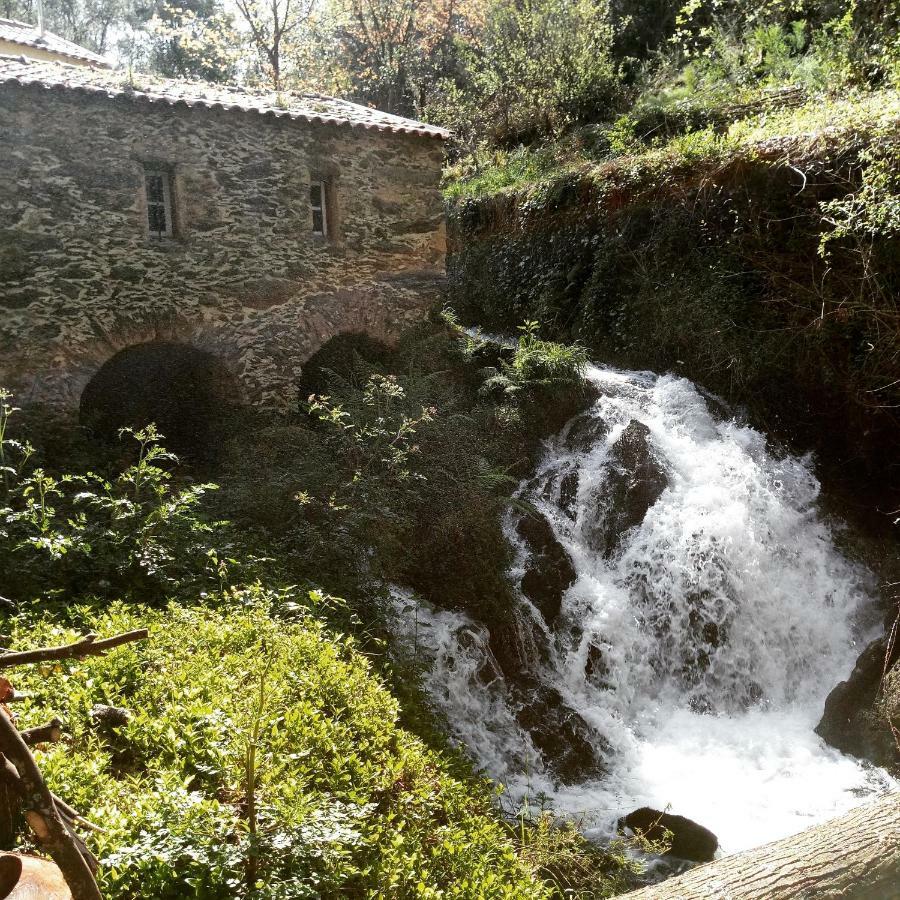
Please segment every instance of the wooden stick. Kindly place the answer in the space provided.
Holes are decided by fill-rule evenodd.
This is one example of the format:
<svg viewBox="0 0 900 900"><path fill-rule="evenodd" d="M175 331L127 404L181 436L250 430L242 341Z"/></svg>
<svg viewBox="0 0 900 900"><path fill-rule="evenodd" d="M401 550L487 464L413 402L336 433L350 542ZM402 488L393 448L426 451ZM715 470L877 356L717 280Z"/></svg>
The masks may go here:
<svg viewBox="0 0 900 900"><path fill-rule="evenodd" d="M45 725L22 730L20 733L22 738L26 745L33 746L40 743L56 742L61 739L63 722L59 718L55 718Z"/></svg>
<svg viewBox="0 0 900 900"><path fill-rule="evenodd" d="M34 694L30 692L21 692L13 690L3 698L2 703L5 704L23 701L27 699L33 699Z"/></svg>
<svg viewBox="0 0 900 900"><path fill-rule="evenodd" d="M61 871L72 893L73 900L102 900L100 892L88 862L79 846L80 838L76 838L62 818L51 793L44 782L36 763L27 746L11 721L6 715L0 715L0 751L15 768L19 778L24 798L23 804L26 820L39 841L45 848Z"/></svg>
<svg viewBox="0 0 900 900"><path fill-rule="evenodd" d="M0 669L27 664L97 655L101 655L113 648L131 642L147 638L149 634L148 628L142 628L98 641L96 634L88 634L76 642L68 645L7 653L0 655Z"/></svg>
<svg viewBox="0 0 900 900"><path fill-rule="evenodd" d="M55 794L51 792L54 802L62 817L93 831L106 834L106 830L81 816L75 809ZM10 761L0 754L0 783L12 789L21 800L24 796L24 791L17 771Z"/></svg>

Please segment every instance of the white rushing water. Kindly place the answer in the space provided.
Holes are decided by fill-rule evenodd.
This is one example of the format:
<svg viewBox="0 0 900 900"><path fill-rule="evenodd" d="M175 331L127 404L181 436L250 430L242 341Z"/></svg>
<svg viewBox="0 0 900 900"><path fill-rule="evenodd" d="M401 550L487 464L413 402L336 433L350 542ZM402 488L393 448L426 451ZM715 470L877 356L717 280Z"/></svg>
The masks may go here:
<svg viewBox="0 0 900 900"><path fill-rule="evenodd" d="M577 816L588 832L607 833L619 816L646 805L690 817L715 832L725 853L789 835L856 805L890 784L882 772L832 750L813 733L829 691L848 675L872 628L871 575L841 556L816 508L819 486L806 461L769 452L763 434L715 413L715 407L685 378L591 368L587 376L602 396L549 443L536 477L522 485L519 496L542 513L572 563L559 612L542 614L521 592L516 635L518 664L532 679L511 685L486 628L461 613L430 609L402 592L397 593L398 625L431 665L426 685L458 738L488 775L504 784L514 803L546 796L556 811ZM518 586L536 551L517 527L522 513L511 512L507 530L519 554L511 575ZM550 757L576 733L576 759L591 747L592 763L560 772ZM623 454L625 428L638 451ZM631 514L609 509L611 497ZM643 451L636 474L626 470Z"/></svg>

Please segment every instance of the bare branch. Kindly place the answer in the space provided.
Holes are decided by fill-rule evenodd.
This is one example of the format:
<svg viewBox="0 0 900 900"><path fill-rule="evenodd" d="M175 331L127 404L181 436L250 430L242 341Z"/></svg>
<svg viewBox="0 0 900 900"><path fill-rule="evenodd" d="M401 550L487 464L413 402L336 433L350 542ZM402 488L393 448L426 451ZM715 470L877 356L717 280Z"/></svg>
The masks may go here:
<svg viewBox="0 0 900 900"><path fill-rule="evenodd" d="M26 820L37 838L57 864L72 892L73 900L102 900L89 861L96 863L81 839L74 835L70 826L64 821L31 753L8 716L0 714L0 751L18 774L18 785L22 793ZM6 771L5 764L0 770L0 775Z"/></svg>
<svg viewBox="0 0 900 900"><path fill-rule="evenodd" d="M97 641L96 634L88 634L75 643L63 646L5 653L0 656L0 669L33 663L100 655L115 647L131 642L147 638L150 632L146 627Z"/></svg>

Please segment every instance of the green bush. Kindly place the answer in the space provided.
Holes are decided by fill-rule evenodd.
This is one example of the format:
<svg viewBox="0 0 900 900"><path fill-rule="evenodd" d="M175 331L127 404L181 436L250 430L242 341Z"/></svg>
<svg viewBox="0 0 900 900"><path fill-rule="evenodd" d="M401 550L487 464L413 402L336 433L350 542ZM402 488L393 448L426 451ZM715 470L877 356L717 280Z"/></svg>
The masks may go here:
<svg viewBox="0 0 900 900"><path fill-rule="evenodd" d="M512 3L507 0L492 0L486 11L484 29L479 41L465 46L456 75L440 84L425 114L453 129L456 138L471 152L483 140L495 146L510 147L545 136L559 134L573 123L595 120L620 98L620 76L611 52L615 35L608 3L603 0L529 0L523 3Z"/></svg>
<svg viewBox="0 0 900 900"><path fill-rule="evenodd" d="M15 686L34 695L19 707L21 728L40 723L57 714L68 723L69 739L38 751L37 759L53 789L104 830L91 833L90 844L101 860L101 886L108 898L343 897L541 897L547 892L515 854L511 841L494 815L490 790L466 775L465 767L435 753L397 726L398 704L378 682L350 639L330 635L319 622L303 614L292 622L277 618L279 598L258 588L217 597L224 611L170 607L167 611L115 604L106 611L81 605L55 615L35 609L4 622L15 648L61 643L87 628L102 635L147 625L151 638L96 658L24 668L16 673ZM105 730L92 723L90 710L98 702L130 709L128 725Z"/></svg>
<svg viewBox="0 0 900 900"><path fill-rule="evenodd" d="M215 499L226 517L260 527L262 543L275 558L283 582L323 581L348 598L364 621L377 630L379 611L371 601L371 582L394 581L412 586L436 605L502 613L511 599L505 573L511 552L501 527L502 514L539 445L539 438L558 429L586 400L581 374L585 351L540 340L530 325L514 351L504 351L487 341L470 338L451 323L439 321L409 331L392 354L359 340L352 349L343 339L336 353L322 352L323 367L303 373L305 382L320 389L306 398L297 417L270 428L236 434L225 469L218 476L224 487ZM246 467L248 457L259 464Z"/></svg>
<svg viewBox="0 0 900 900"><path fill-rule="evenodd" d="M16 600L61 593L77 596L94 595L151 599L220 586L229 578L229 568L236 566L231 538L224 523L209 520L199 511L205 495L217 486L206 483L174 482L172 471L179 461L162 446L162 438L152 425L140 431L124 430L135 460L112 478L92 472L58 474L36 465L36 450L26 441L15 438L11 430L15 412L10 393L0 390L0 592Z"/></svg>

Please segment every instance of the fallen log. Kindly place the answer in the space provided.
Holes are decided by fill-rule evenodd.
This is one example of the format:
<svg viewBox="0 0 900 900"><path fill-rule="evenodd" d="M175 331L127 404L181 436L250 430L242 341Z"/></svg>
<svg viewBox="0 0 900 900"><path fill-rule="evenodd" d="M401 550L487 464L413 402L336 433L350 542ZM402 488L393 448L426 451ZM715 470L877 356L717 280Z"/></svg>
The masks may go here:
<svg viewBox="0 0 900 900"><path fill-rule="evenodd" d="M622 900L769 900L820 900L839 897L843 900L896 900L900 895L900 793L892 793L875 802L791 837L699 866L680 876L622 895Z"/></svg>

